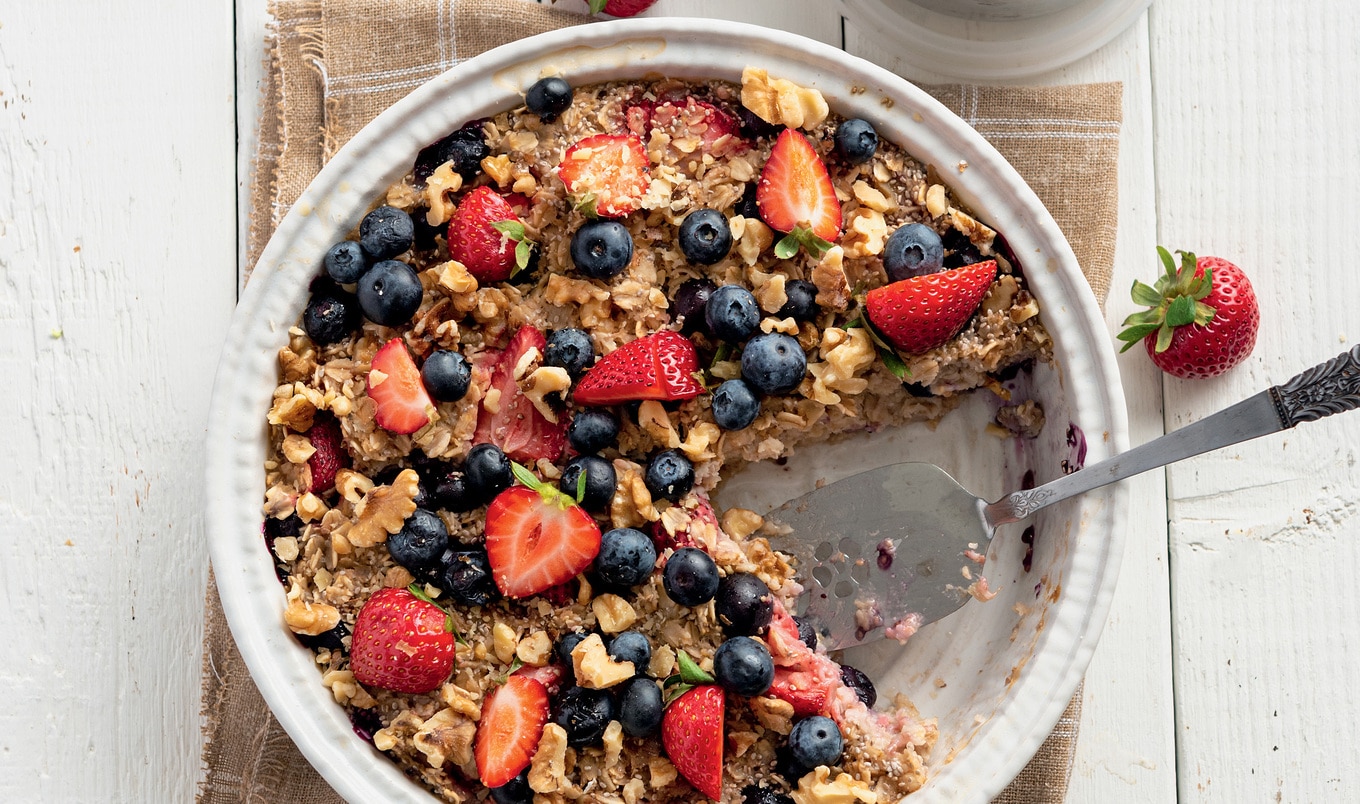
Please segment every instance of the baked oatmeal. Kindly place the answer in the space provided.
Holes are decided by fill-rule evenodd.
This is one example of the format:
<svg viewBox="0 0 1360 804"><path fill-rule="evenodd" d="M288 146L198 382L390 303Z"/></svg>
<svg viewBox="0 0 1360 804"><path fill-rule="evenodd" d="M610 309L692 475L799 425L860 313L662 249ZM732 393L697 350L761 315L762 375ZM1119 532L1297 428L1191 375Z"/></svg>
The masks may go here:
<svg viewBox="0 0 1360 804"><path fill-rule="evenodd" d="M524 105L468 124L425 149L352 235L327 252L306 309L283 350L269 421L265 534L287 593L286 626L314 651L321 678L361 735L444 801L551 802L894 802L920 787L937 728L900 695L879 702L872 680L819 647L814 628L796 617L797 568L762 535L762 517L744 509L714 510L707 497L726 473L748 462L778 460L842 434L941 418L968 389L1001 390L1002 373L1051 355L1036 301L998 235L960 206L933 170L878 136L871 122L835 116L820 93L749 68L740 84L659 79L580 86L549 76L528 89ZM1042 411L1007 414L996 429L1033 431Z"/></svg>

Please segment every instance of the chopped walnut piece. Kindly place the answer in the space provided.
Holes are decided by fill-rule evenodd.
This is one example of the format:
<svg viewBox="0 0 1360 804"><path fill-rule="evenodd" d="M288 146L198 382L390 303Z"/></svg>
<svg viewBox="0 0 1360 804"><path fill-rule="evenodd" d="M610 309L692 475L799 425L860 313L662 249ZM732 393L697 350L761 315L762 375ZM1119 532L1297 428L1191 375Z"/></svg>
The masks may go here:
<svg viewBox="0 0 1360 804"><path fill-rule="evenodd" d="M296 465L305 464L316 451L307 437L299 434L288 434L281 443L280 450L284 457L288 462Z"/></svg>
<svg viewBox="0 0 1360 804"><path fill-rule="evenodd" d="M300 497L297 501L296 506L297 515L305 522L312 522L320 520L329 509L321 498L309 492Z"/></svg>
<svg viewBox="0 0 1360 804"><path fill-rule="evenodd" d="M428 210L426 214L426 223L431 226L439 226L448 222L457 206L448 197L459 191L463 183L462 177L454 169L452 161L440 165L426 181L425 199Z"/></svg>
<svg viewBox="0 0 1360 804"><path fill-rule="evenodd" d="M415 498L419 492L419 476L414 470L404 469L389 485L376 487L355 506L355 520L347 535L349 542L356 547L366 548L385 542L389 534L397 533L416 508Z"/></svg>
<svg viewBox="0 0 1360 804"><path fill-rule="evenodd" d="M566 778L566 764L567 736L565 730L558 724L551 722L546 725L530 766L528 780L530 788L539 794L548 794L568 789L572 785Z"/></svg>
<svg viewBox="0 0 1360 804"><path fill-rule="evenodd" d="M503 190L512 180L512 167L510 158L506 153L493 156L489 156L482 159L480 165L485 173Z"/></svg>
<svg viewBox="0 0 1360 804"><path fill-rule="evenodd" d="M818 290L815 302L823 308L838 311L847 309L850 298L850 285L843 266L844 250L839 246L832 246L811 271L811 280Z"/></svg>
<svg viewBox="0 0 1360 804"><path fill-rule="evenodd" d="M472 761L472 745L476 730L476 724L465 716L446 708L438 712L422 724L412 737L412 744L425 755L430 767L440 768L449 762L459 766L469 765Z"/></svg>
<svg viewBox="0 0 1360 804"><path fill-rule="evenodd" d="M648 767L650 779L650 786L655 790L669 785L677 778L678 772L674 765L666 757L657 757L648 761Z"/></svg>
<svg viewBox="0 0 1360 804"><path fill-rule="evenodd" d="M322 680L323 686L331 690L333 696L337 703L363 709L371 708L378 703L357 681L350 670L332 670L323 674Z"/></svg>
<svg viewBox="0 0 1360 804"><path fill-rule="evenodd" d="M591 634L574 648L571 653L575 675L580 686L591 689L606 689L623 682L635 675L635 668L631 661L617 662L610 658L599 634Z"/></svg>
<svg viewBox="0 0 1360 804"><path fill-rule="evenodd" d="M492 646L497 659L504 664L510 664L514 659L518 642L518 638L513 628L502 622L496 622L492 629Z"/></svg>
<svg viewBox="0 0 1360 804"><path fill-rule="evenodd" d="M878 795L867 783L846 773L839 773L834 779L830 779L831 769L823 764L799 779L797 788L790 793L796 804L878 804Z"/></svg>
<svg viewBox="0 0 1360 804"><path fill-rule="evenodd" d="M744 539L756 531L763 525L764 519L760 514L747 509L732 507L725 511L722 518L722 528L731 538L739 541Z"/></svg>
<svg viewBox="0 0 1360 804"><path fill-rule="evenodd" d="M608 634L615 634L627 630L637 621L637 614L633 607L628 601L616 594L606 593L595 598L591 603L592 609L602 630Z"/></svg>
<svg viewBox="0 0 1360 804"><path fill-rule="evenodd" d="M762 119L774 125L784 125L794 128L812 129L825 120L829 113L829 108L822 94L816 89L802 87L786 79L770 78L766 70L748 66L743 70L741 100L743 105Z"/></svg>
<svg viewBox="0 0 1360 804"><path fill-rule="evenodd" d="M342 498L353 504L357 504L364 496L374 488L374 482L366 476L354 470L342 468L336 472L335 486Z"/></svg>
<svg viewBox="0 0 1360 804"><path fill-rule="evenodd" d="M336 607L323 603L308 603L298 599L290 601L284 613L285 622L294 633L316 636L331 630L340 622L340 612Z"/></svg>
<svg viewBox="0 0 1360 804"><path fill-rule="evenodd" d="M927 190L925 196L925 206L928 213L934 218L939 218L948 211L947 192L943 186L938 184L931 184Z"/></svg>
<svg viewBox="0 0 1360 804"><path fill-rule="evenodd" d="M552 640L545 631L533 631L518 642L515 654L524 664L537 667L545 666L552 657Z"/></svg>
<svg viewBox="0 0 1360 804"><path fill-rule="evenodd" d="M791 731L794 712L792 704L776 698L760 696L750 699L750 706L759 723L767 729L786 736Z"/></svg>

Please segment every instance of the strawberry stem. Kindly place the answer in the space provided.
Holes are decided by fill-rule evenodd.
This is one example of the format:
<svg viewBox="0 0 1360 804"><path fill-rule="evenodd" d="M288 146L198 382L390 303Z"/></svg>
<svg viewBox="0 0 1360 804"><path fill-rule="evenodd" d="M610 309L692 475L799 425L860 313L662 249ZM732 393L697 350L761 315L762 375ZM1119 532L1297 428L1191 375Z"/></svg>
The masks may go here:
<svg viewBox="0 0 1360 804"><path fill-rule="evenodd" d="M512 473L517 481L522 485L538 493L546 504L554 505L563 510L579 502L551 485L542 481L527 468L517 462L511 462ZM583 482L585 477L584 471L580 477ZM579 494L584 495L583 489ZM578 483L578 487L583 484Z"/></svg>
<svg viewBox="0 0 1360 804"><path fill-rule="evenodd" d="M1192 325L1205 326L1213 320L1216 311L1213 307L1202 302L1212 291L1212 269L1207 268L1197 276L1197 257L1191 252L1177 251L1181 258L1179 268L1171 253L1159 245L1156 250L1164 272L1152 286L1135 280L1130 291L1133 302L1151 308L1129 315L1123 323L1125 328L1116 337L1125 343L1120 351L1127 351L1133 344L1148 338L1154 338L1153 347L1156 353L1164 352L1170 347L1176 327Z"/></svg>
<svg viewBox="0 0 1360 804"><path fill-rule="evenodd" d="M796 225L793 230L786 234L775 246L775 256L780 259L789 259L795 256L801 248L814 258L819 259L834 245L830 242L816 235L811 228Z"/></svg>

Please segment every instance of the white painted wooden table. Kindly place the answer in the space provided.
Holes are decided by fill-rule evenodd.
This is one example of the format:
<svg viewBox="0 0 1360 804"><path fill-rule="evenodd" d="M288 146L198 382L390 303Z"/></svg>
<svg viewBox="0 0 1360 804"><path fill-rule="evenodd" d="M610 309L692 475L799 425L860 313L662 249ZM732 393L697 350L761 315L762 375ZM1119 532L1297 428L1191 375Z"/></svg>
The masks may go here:
<svg viewBox="0 0 1360 804"><path fill-rule="evenodd" d="M0 505L0 689L0 801L189 801L199 776L198 703L202 592L207 560L203 538L202 437L217 351L234 303L245 182L265 21L264 0L0 1L0 365L4 451ZM1360 554L1360 417L1352 414L1188 462L1134 481L1127 550L1116 605L1088 677L1072 802L1360 801L1360 705L1353 680L1360 657L1360 594L1350 572ZM1116 277L1108 317L1112 333L1131 308L1122 289L1153 272L1155 243L1233 258L1250 273L1263 306L1261 340L1249 361L1223 378L1195 383L1163 379L1136 350L1120 358L1135 444L1185 424L1336 354L1360 337L1360 271L1352 264L1357 153L1360 4L1350 0L1156 0L1151 10L1115 42L1042 83L1120 80L1125 86ZM785 27L901 70L901 65L826 0L661 0L652 12L737 19Z"/></svg>

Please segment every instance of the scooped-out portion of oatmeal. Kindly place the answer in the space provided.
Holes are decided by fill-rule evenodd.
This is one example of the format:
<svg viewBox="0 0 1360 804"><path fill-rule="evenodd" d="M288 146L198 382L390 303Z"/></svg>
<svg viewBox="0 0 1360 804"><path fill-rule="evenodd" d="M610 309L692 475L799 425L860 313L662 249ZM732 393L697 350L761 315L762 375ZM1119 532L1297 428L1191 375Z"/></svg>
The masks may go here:
<svg viewBox="0 0 1360 804"><path fill-rule="evenodd" d="M749 68L740 84L659 79L572 86L569 77L546 77L528 89L524 105L466 125L426 148L347 239L326 253L304 312L279 354L280 379L270 410L264 533L287 593L286 625L315 655L322 682L365 738L443 801L547 802L893 802L920 787L937 728L901 696L879 701L872 681L819 646L814 629L794 616L798 569L762 535L762 517L746 509L714 510L708 496L727 471L751 461L781 460L842 434L940 418L971 388L1006 396L1000 378L1051 353L1036 301L999 237L960 206L933 170L878 136L871 121L836 117L820 93Z"/></svg>

